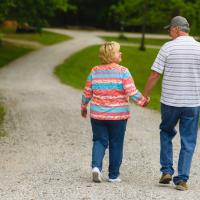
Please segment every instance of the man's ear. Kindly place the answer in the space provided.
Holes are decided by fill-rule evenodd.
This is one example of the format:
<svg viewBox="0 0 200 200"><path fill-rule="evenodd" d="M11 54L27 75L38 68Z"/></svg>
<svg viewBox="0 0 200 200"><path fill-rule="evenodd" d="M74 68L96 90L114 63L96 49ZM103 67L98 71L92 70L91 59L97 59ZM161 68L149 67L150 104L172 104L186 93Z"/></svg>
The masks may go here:
<svg viewBox="0 0 200 200"><path fill-rule="evenodd" d="M177 26L176 29L176 33L178 34L181 30L182 32L181 27Z"/></svg>

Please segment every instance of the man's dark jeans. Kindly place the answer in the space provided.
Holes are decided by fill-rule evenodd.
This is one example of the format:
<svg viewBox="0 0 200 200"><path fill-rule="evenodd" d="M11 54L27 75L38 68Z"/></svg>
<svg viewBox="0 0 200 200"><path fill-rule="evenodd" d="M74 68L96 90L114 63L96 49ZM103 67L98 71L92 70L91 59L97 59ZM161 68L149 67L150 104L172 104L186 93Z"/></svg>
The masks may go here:
<svg viewBox="0 0 200 200"><path fill-rule="evenodd" d="M179 120L179 128L181 144L181 148L179 156L178 167L178 175L173 178L174 183L177 184L180 180L187 181L189 178L190 168L191 166L192 158L196 144L197 135L198 129L199 111L199 107L177 107L169 106L161 103L161 113L162 121L160 125L160 145L161 149L160 152L160 156L161 172L170 174L174 174L173 163L173 149L172 140L176 134L175 127Z"/></svg>

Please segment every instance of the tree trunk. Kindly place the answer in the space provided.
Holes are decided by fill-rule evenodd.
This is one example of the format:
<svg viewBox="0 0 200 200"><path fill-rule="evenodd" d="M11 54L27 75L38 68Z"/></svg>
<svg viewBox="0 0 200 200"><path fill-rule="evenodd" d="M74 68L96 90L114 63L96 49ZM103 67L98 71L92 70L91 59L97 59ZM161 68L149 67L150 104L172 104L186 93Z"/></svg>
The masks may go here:
<svg viewBox="0 0 200 200"><path fill-rule="evenodd" d="M142 30L142 34L141 43L139 49L139 50L144 51L145 51L146 47L145 49L145 37L146 27L147 13L147 1L146 0L144 1L143 10L143 19Z"/></svg>

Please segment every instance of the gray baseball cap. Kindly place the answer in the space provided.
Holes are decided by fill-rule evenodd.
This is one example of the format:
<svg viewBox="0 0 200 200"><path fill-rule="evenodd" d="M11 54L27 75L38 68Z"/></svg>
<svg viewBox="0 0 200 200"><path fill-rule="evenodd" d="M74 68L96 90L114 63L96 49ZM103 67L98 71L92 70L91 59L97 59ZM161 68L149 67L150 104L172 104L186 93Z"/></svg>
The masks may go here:
<svg viewBox="0 0 200 200"><path fill-rule="evenodd" d="M176 27L177 26L181 28L181 29L185 31L189 31L190 30L188 21L187 20L187 19L181 16L176 16L172 18L170 24L169 24L164 27L164 29L167 29L171 27L172 26Z"/></svg>

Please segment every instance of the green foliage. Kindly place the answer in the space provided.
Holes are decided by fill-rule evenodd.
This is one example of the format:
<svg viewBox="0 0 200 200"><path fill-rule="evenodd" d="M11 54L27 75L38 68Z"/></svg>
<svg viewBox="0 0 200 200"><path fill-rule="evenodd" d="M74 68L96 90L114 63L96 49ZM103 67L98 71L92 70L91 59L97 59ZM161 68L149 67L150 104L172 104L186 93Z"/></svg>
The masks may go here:
<svg viewBox="0 0 200 200"><path fill-rule="evenodd" d="M99 26L103 25L101 26L107 27L111 25L109 21L108 22L109 8L112 4L116 4L119 0L97 0L99 1L91 0L69 0L69 4L74 6L76 7L76 11L70 14L73 17L67 21L72 24L77 22L81 24L79 25L85 25L87 22L87 26L95 26L93 25ZM70 18L68 14L66 18Z"/></svg>
<svg viewBox="0 0 200 200"><path fill-rule="evenodd" d="M92 46L80 51L72 56L68 59L62 64L55 69L55 74L59 77L62 82L70 85L77 88L83 89L87 77L92 67L99 64L98 54L99 46ZM148 49L144 52L139 51L137 48L122 46L122 50L123 60L121 64L129 69L135 81L137 88L142 91L146 82L148 76L150 72L150 68L159 50L152 49ZM154 89L151 96L152 101L148 107L158 110L160 105L159 100L160 102L160 82Z"/></svg>
<svg viewBox="0 0 200 200"><path fill-rule="evenodd" d="M8 13L9 8L13 6L13 0L1 0L0 5L0 24L5 18L5 17Z"/></svg>
<svg viewBox="0 0 200 200"><path fill-rule="evenodd" d="M191 25L191 30L192 34L199 34L200 32L199 26L200 22L200 0L127 0L103 0L99 1L89 0L28 0L24 1L20 0L1 0L0 7L0 21L6 19L13 19L18 21L21 23L27 22L33 26L41 26L47 24L48 20L56 21L61 25L70 25L93 26L110 29L123 29L128 30L141 31L142 24L146 23L146 30L149 32L159 32L163 30L163 26L167 24L174 15L183 15L188 19ZM52 18L57 14L55 19Z"/></svg>
<svg viewBox="0 0 200 200"><path fill-rule="evenodd" d="M54 16L55 13L57 9L65 11L67 10L67 0L26 0L26 2L17 0L9 0L12 1L12 6L10 6L7 12L6 17L9 17L9 19L13 19L19 21L17 22L22 23L26 22L33 26L41 26L45 24L47 24L46 18L49 17Z"/></svg>
<svg viewBox="0 0 200 200"><path fill-rule="evenodd" d="M115 16L116 23L122 20L126 22L124 26L132 26L137 27L137 26L141 27L144 19L144 15L146 15L146 19L145 23L146 23L149 30L155 31L162 30L163 26L170 22L171 18L177 15L181 15L187 18L191 25L192 33L200 33L199 27L200 17L200 0L187 1L189 0L157 0L159 1L151 0L120 0L118 4L114 5L110 8L110 12ZM144 13L144 4L146 4L146 10Z"/></svg>

